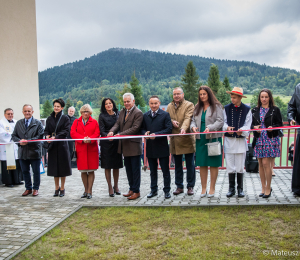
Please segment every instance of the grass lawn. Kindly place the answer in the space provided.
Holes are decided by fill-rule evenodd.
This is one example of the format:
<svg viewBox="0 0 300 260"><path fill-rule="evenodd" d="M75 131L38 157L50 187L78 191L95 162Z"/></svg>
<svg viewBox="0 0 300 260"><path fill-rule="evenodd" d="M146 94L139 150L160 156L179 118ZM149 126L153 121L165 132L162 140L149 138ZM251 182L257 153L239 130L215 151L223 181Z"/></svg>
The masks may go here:
<svg viewBox="0 0 300 260"><path fill-rule="evenodd" d="M209 208L199 207L187 208L175 207L153 208L122 207L100 208L83 208L41 238L13 259L159 259L284 259L277 253L282 251L295 252L300 252L300 231L299 227L300 207L281 207L221 207ZM300 257L291 256L287 259L295 259Z"/></svg>

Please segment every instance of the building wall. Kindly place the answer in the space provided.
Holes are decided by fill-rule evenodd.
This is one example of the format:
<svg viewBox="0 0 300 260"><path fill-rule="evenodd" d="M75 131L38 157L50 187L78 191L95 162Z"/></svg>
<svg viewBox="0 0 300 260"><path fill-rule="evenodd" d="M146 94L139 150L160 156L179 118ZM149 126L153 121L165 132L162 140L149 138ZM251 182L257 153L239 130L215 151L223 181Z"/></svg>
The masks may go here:
<svg viewBox="0 0 300 260"><path fill-rule="evenodd" d="M37 54L36 18L35 0L0 0L0 118L2 118L4 109L9 107L13 109L15 113L15 119L23 119L22 108L25 103L29 103L34 107L34 118L40 118L39 105L38 73Z"/></svg>

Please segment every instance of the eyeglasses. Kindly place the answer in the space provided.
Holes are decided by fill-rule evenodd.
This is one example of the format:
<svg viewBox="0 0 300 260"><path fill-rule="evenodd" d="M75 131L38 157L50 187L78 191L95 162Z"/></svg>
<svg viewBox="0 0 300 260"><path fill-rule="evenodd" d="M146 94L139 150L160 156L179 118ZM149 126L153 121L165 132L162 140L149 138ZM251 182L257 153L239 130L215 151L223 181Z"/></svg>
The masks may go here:
<svg viewBox="0 0 300 260"><path fill-rule="evenodd" d="M182 93L173 93L173 96L178 96L184 94Z"/></svg>
<svg viewBox="0 0 300 260"><path fill-rule="evenodd" d="M80 113L90 113L90 111L83 111Z"/></svg>

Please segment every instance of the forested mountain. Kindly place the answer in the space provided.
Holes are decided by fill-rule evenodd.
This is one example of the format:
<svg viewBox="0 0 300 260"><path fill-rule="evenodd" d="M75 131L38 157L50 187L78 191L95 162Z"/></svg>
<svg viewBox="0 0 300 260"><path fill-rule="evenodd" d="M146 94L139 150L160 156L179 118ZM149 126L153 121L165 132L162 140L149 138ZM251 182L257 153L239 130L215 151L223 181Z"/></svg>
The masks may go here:
<svg viewBox="0 0 300 260"><path fill-rule="evenodd" d="M173 86L180 81L187 63L191 60L194 64L200 77L199 82L206 83L210 67L212 63L216 64L219 69L221 80L227 75L229 79L231 86L241 86L246 94L251 94L256 90L265 87L271 89L275 94L292 95L295 85L300 82L300 73L294 70L257 64L253 62L229 60L221 60L213 58L207 58L196 56L181 55L132 49L113 48L82 60L51 68L39 73L40 102L43 103L47 99L51 100L58 97L68 98L75 103L80 100L84 103L89 102L97 102L104 96L109 96L116 100L116 91L122 90L125 83L130 81L131 76L134 72L141 84L145 101L150 95L157 94L161 96L163 104L169 102Z"/></svg>

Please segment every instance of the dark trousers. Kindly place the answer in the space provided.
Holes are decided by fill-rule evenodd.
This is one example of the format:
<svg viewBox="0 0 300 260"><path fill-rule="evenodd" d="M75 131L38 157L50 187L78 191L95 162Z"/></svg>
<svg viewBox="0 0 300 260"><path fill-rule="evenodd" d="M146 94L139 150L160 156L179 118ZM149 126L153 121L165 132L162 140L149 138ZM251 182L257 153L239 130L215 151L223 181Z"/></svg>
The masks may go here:
<svg viewBox="0 0 300 260"><path fill-rule="evenodd" d="M26 190L30 190L34 189L35 190L39 190L40 182L40 159L31 159L27 160L19 159L25 183L25 186ZM30 165L31 165L33 172L33 187L32 184L30 170Z"/></svg>
<svg viewBox="0 0 300 260"><path fill-rule="evenodd" d="M71 163L71 167L73 168L77 168L77 161L72 161L72 157L73 151L75 148L75 141L68 141L69 152Z"/></svg>
<svg viewBox="0 0 300 260"><path fill-rule="evenodd" d="M299 161L300 153L300 134L298 133L296 141L295 159L293 167L292 177L292 181L291 185L292 187L292 192L297 193L295 194L300 195L300 159Z"/></svg>
<svg viewBox="0 0 300 260"><path fill-rule="evenodd" d="M186 178L187 182L187 188L192 187L194 187L196 178L195 173L194 154L195 153L188 153L190 154L185 154L185 157L187 172ZM176 187L182 189L184 188L183 181L183 172L182 159L183 155L175 155L174 153L175 165L175 184L178 186Z"/></svg>
<svg viewBox="0 0 300 260"><path fill-rule="evenodd" d="M171 180L169 166L169 157L163 157L161 158L148 158L149 165L150 169L151 185L151 191L153 192L157 192L158 188L157 182L158 176L157 167L158 169L158 162L157 160L159 159L160 166L163 173L164 182L164 186L163 190L166 194L166 192L170 192L171 187L170 186Z"/></svg>
<svg viewBox="0 0 300 260"><path fill-rule="evenodd" d="M130 190L134 192L134 193L138 193L140 192L141 174L141 159L139 154L138 156L134 156L124 157L124 163L128 180Z"/></svg>

